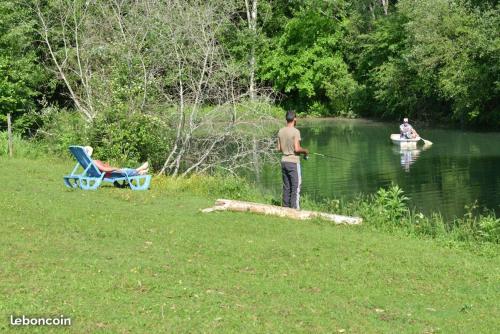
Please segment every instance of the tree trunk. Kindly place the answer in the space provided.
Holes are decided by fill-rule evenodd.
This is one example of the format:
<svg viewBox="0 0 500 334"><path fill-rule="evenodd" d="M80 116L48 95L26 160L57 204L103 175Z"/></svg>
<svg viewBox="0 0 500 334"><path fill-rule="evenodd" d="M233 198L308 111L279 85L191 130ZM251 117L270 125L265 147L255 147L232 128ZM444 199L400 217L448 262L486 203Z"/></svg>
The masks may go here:
<svg viewBox="0 0 500 334"><path fill-rule="evenodd" d="M372 3L369 3L368 6L370 12L372 16L372 19L375 20L376 18L374 7Z"/></svg>
<svg viewBox="0 0 500 334"><path fill-rule="evenodd" d="M250 59L250 78L249 89L249 93L251 100L255 100L255 49L254 45L252 45Z"/></svg>
<svg viewBox="0 0 500 334"><path fill-rule="evenodd" d="M70 81L66 75L66 72L63 68L63 64L67 62L67 57L61 62L59 61L55 51L54 51L52 47L52 43L49 37L49 28L46 22L41 9L37 3L35 6L37 16L38 16L41 27L40 35L41 35L50 55L60 77L64 82L72 100L74 102L77 109L84 114L85 119L88 123L92 122L93 118L95 117L87 107L84 107L81 101L73 87ZM81 83L84 83L85 77L79 77ZM75 70L73 70L73 73L80 74ZM79 58L79 51L77 51L77 55ZM69 51L66 48L65 52Z"/></svg>
<svg viewBox="0 0 500 334"><path fill-rule="evenodd" d="M356 217L352 217L320 212L315 211L299 210L271 205L256 203L222 199L218 199L215 204L215 207L204 209L201 211L205 213L216 211L227 211L246 212L259 213L267 215L272 215L291 219L304 220L316 218L332 221L336 224L358 225L362 223L362 218Z"/></svg>
<svg viewBox="0 0 500 334"><path fill-rule="evenodd" d="M258 0L252 0L251 9L250 7L249 0L245 0L247 15L248 26L251 32L252 36L252 43L250 51L249 64L250 79L249 86L249 93L251 100L255 100L255 67L256 63L255 56L255 47L257 32L257 28Z"/></svg>
<svg viewBox="0 0 500 334"><path fill-rule="evenodd" d="M384 12L384 13L387 17L388 14L389 0L381 0Z"/></svg>

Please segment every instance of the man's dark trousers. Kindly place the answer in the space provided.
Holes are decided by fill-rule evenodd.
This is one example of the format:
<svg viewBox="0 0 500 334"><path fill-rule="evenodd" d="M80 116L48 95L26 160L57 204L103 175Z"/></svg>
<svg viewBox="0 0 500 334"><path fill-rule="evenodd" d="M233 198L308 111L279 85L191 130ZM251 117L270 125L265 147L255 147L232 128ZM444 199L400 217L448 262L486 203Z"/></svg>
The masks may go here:
<svg viewBox="0 0 500 334"><path fill-rule="evenodd" d="M301 176L300 163L286 162L281 162L283 185L283 206L293 208L299 209L300 190L301 182Z"/></svg>

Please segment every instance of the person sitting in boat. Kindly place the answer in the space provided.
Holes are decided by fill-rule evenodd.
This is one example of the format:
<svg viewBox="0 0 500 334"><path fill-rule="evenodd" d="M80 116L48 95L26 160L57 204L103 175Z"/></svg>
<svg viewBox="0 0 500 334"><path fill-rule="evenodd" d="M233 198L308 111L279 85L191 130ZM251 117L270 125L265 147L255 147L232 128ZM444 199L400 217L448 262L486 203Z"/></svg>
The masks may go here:
<svg viewBox="0 0 500 334"><path fill-rule="evenodd" d="M408 122L408 118L404 118L403 120L403 124L400 125L400 136L401 138L410 139L414 139L420 136L418 134L416 131Z"/></svg>

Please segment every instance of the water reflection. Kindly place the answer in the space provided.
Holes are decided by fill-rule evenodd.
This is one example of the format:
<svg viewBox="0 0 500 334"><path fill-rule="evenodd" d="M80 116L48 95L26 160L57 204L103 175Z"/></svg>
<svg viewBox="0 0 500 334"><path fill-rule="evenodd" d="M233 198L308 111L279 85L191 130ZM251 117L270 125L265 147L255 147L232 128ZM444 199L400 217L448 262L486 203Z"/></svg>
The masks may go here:
<svg viewBox="0 0 500 334"><path fill-rule="evenodd" d="M406 173L410 171L410 166L416 162L422 152L430 148L430 145L425 145L419 149L416 144L412 146L410 145L402 146L404 145L398 146L400 145L394 147L393 150L396 154L400 154L400 163Z"/></svg>
<svg viewBox="0 0 500 334"><path fill-rule="evenodd" d="M417 148L412 149L406 148L401 147L400 149L396 148L401 157L400 161L401 165L406 172L410 172L410 166L414 163L415 163L420 154L421 150Z"/></svg>

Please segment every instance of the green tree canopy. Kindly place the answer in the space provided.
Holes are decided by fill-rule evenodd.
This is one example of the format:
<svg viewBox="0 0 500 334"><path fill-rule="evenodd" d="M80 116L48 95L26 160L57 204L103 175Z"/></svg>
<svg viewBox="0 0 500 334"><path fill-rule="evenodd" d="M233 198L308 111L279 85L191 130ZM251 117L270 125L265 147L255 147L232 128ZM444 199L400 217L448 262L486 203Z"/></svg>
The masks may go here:
<svg viewBox="0 0 500 334"><path fill-rule="evenodd" d="M313 110L322 113L345 113L349 111L351 106L351 99L357 88L357 84L350 73L348 67L343 58L341 47L344 30L342 23L343 12L339 11L338 4L334 3L318 6L315 1L303 7L295 13L293 18L289 19L284 26L283 34L277 37L274 42L275 43L261 63L260 72L261 79L272 83L276 89L285 93L288 98L288 104L298 106L303 110Z"/></svg>
<svg viewBox="0 0 500 334"><path fill-rule="evenodd" d="M0 126L4 126L7 113L12 113L17 127L24 130L30 126L30 121L25 115L36 108L38 98L42 98L41 92L47 89L50 80L47 72L40 63L37 52L38 48L35 29L36 21L32 15L31 11L20 2L16 1L1 1L0 6Z"/></svg>

